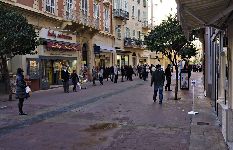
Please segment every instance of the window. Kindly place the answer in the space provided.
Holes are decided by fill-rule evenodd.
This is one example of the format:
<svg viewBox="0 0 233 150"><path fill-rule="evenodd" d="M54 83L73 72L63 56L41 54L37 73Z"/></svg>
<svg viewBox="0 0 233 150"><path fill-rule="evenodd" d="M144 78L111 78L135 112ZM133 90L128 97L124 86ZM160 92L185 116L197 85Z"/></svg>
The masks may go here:
<svg viewBox="0 0 233 150"><path fill-rule="evenodd" d="M122 0L114 0L114 9L121 9L122 7Z"/></svg>
<svg viewBox="0 0 233 150"><path fill-rule="evenodd" d="M146 20L147 20L147 14L144 10L143 12L143 19Z"/></svg>
<svg viewBox="0 0 233 150"><path fill-rule="evenodd" d="M127 26L126 28L125 35L126 38L130 38L130 30Z"/></svg>
<svg viewBox="0 0 233 150"><path fill-rule="evenodd" d="M146 7L147 5L147 1L145 0L143 0L143 7Z"/></svg>
<svg viewBox="0 0 233 150"><path fill-rule="evenodd" d="M110 20L109 11L109 7L105 7L104 12L104 31L106 32L110 32Z"/></svg>
<svg viewBox="0 0 233 150"><path fill-rule="evenodd" d="M124 3L124 9L126 12L130 12L128 10L128 0L125 0Z"/></svg>
<svg viewBox="0 0 233 150"><path fill-rule="evenodd" d="M140 16L141 18L140 13L140 9L138 9L138 21L141 21L141 19Z"/></svg>
<svg viewBox="0 0 233 150"><path fill-rule="evenodd" d="M141 31L138 31L138 39L141 39Z"/></svg>
<svg viewBox="0 0 233 150"><path fill-rule="evenodd" d="M121 25L117 25L116 28L115 27L117 39L121 39Z"/></svg>
<svg viewBox="0 0 233 150"><path fill-rule="evenodd" d="M136 7L132 6L132 18L136 17L135 16L135 8Z"/></svg>
<svg viewBox="0 0 233 150"><path fill-rule="evenodd" d="M82 12L82 14L85 16L87 16L88 9L88 5L87 0L82 0L82 6L81 4L82 8L81 6Z"/></svg>
<svg viewBox="0 0 233 150"><path fill-rule="evenodd" d="M136 31L134 29L132 34L133 38L137 37L136 36Z"/></svg>
<svg viewBox="0 0 233 150"><path fill-rule="evenodd" d="M99 5L97 0L95 0L94 3L94 18L97 19L99 18Z"/></svg>
<svg viewBox="0 0 233 150"><path fill-rule="evenodd" d="M66 0L66 17L71 17L73 8L73 3L72 5L73 1L74 0Z"/></svg>
<svg viewBox="0 0 233 150"><path fill-rule="evenodd" d="M55 0L46 0L46 12L50 12L49 13L55 14Z"/></svg>
<svg viewBox="0 0 233 150"><path fill-rule="evenodd" d="M140 0L137 0L138 4L140 4Z"/></svg>

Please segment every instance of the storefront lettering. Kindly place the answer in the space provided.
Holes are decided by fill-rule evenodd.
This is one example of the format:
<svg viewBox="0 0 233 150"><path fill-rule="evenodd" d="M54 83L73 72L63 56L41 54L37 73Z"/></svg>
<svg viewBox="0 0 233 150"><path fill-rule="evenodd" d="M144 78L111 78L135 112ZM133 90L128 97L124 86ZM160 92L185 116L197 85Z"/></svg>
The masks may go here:
<svg viewBox="0 0 233 150"><path fill-rule="evenodd" d="M68 40L72 40L72 36L66 35L65 35L61 33L56 34L53 30L48 30L48 36L55 38L65 39Z"/></svg>

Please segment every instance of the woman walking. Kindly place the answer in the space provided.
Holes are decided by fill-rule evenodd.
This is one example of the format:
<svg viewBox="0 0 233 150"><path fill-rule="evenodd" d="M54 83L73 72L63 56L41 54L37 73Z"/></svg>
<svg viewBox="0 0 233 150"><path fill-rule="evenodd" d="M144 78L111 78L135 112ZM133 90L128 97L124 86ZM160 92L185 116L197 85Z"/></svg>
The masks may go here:
<svg viewBox="0 0 233 150"><path fill-rule="evenodd" d="M73 73L71 74L71 78L73 86L73 92L77 92L76 86L77 88L77 83L79 82L79 78L76 72L76 70L73 70Z"/></svg>
<svg viewBox="0 0 233 150"><path fill-rule="evenodd" d="M98 74L99 76L99 80L101 85L103 85L103 76L104 72L103 67L101 67Z"/></svg>
<svg viewBox="0 0 233 150"><path fill-rule="evenodd" d="M27 115L27 114L23 112L23 107L24 99L27 98L26 93L26 83L24 79L23 73L24 71L20 68L17 69L16 82L16 98L19 99L18 106L19 111L19 115Z"/></svg>

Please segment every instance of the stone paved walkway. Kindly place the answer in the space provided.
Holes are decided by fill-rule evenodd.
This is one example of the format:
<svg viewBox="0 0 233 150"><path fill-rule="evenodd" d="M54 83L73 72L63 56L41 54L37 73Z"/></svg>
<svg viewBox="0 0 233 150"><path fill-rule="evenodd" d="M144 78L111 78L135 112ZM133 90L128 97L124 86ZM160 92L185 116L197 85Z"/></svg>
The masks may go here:
<svg viewBox="0 0 233 150"><path fill-rule="evenodd" d="M152 98L153 90L149 85L151 81L144 81L137 79L133 81L121 82L115 84L111 82L104 82L104 86L99 85L94 87L90 86L87 90L82 90L76 93L64 94L60 88L33 93L30 99L25 102L24 110L29 114L26 116L17 116L17 101L5 102L0 102L0 150L13 150L17 149L24 150L95 150L189 150L223 150L227 149L220 131L219 123L211 106L210 101L203 96L203 90L200 73L193 73L192 78L197 79L198 83L196 89L196 110L200 113L194 117L187 114L192 109L192 91L179 91L179 96L182 99L178 101L172 100L174 92L164 92L164 101L162 105L153 102ZM198 125L200 122L209 124L207 125Z"/></svg>

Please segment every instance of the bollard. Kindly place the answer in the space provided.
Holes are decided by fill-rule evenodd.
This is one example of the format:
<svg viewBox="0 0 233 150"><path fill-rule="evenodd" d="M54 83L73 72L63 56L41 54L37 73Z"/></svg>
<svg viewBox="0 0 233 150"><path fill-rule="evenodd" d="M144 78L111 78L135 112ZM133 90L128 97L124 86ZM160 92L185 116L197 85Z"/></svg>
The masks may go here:
<svg viewBox="0 0 233 150"><path fill-rule="evenodd" d="M191 80L191 84L193 87L193 98L192 107L192 111L188 112L188 114L193 115L195 115L199 113L194 111L194 106L195 102L194 104L195 100L194 92L195 90L196 80Z"/></svg>

